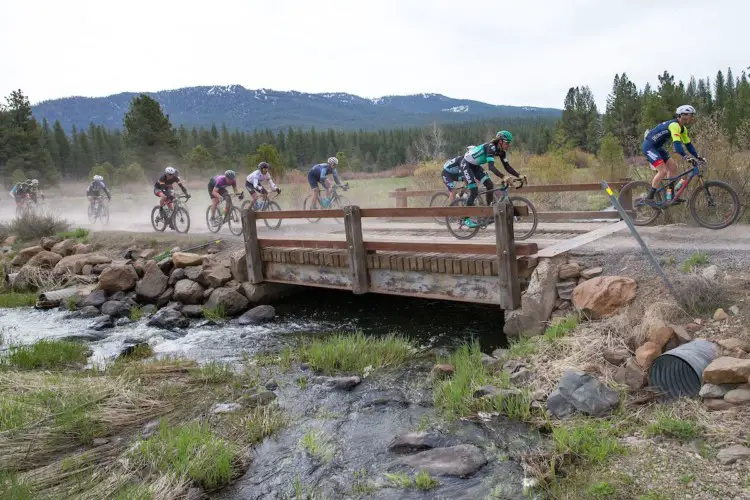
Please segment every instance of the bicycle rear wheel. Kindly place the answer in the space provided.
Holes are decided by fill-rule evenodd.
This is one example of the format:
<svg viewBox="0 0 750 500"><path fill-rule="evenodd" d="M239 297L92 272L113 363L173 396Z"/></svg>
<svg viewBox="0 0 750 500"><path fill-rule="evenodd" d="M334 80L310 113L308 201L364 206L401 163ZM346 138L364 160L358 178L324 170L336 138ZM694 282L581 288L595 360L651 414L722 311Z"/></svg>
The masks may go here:
<svg viewBox="0 0 750 500"><path fill-rule="evenodd" d="M736 221L740 212L740 203L738 193L728 184L721 181L710 180L703 182L703 186L694 190L688 201L689 210L694 219L702 226L709 229L723 229Z"/></svg>
<svg viewBox="0 0 750 500"><path fill-rule="evenodd" d="M649 206L645 204L646 197L652 185L645 181L632 181L624 186L620 191L618 195L618 202L627 209L628 206L632 206L633 214L630 218L635 226L645 226L651 224L657 219L661 212L661 208ZM657 191L654 197L654 201L658 204L662 204L662 196L661 191Z"/></svg>
<svg viewBox="0 0 750 500"><path fill-rule="evenodd" d="M189 231L190 227L190 217L189 213L186 209L182 207L177 207L173 213L172 218L173 226L176 232L185 234Z"/></svg>
<svg viewBox="0 0 750 500"><path fill-rule="evenodd" d="M243 229L240 210L236 207L232 206L228 214L228 225L231 233L236 236L239 236L243 234Z"/></svg>
<svg viewBox="0 0 750 500"><path fill-rule="evenodd" d="M312 206L312 194L310 194L304 199L303 204L303 210L308 210L321 208L319 206L313 207ZM308 216L307 220L312 223L316 223L320 221L320 218L309 218Z"/></svg>
<svg viewBox="0 0 750 500"><path fill-rule="evenodd" d="M206 212L206 223L208 228L210 232L215 233L219 232L223 224L223 220L220 216L218 217L211 218L211 213L212 205L208 205ZM217 214L222 213L221 203L217 209Z"/></svg>
<svg viewBox="0 0 750 500"><path fill-rule="evenodd" d="M100 207L99 214L99 218L100 222L104 225L108 225L109 224L110 216L109 210L107 206L105 205L101 205Z"/></svg>
<svg viewBox="0 0 750 500"><path fill-rule="evenodd" d="M449 194L445 192L436 192L431 198L429 203L429 207L443 207L448 206ZM440 224L445 224L445 217L434 216L434 220Z"/></svg>
<svg viewBox="0 0 750 500"><path fill-rule="evenodd" d="M457 217L445 217L445 223L451 235L458 239L470 239L476 235L479 230L479 226L472 228L466 225L465 217L461 216ZM466 206L466 199L462 198L455 200L449 205L453 207L460 206Z"/></svg>
<svg viewBox="0 0 750 500"><path fill-rule="evenodd" d="M151 222L153 227L156 231L163 232L167 226L167 222L166 218L161 216L161 206L157 206L152 209L151 216Z"/></svg>
<svg viewBox="0 0 750 500"><path fill-rule="evenodd" d="M282 222L282 219L264 219L264 222L267 227L272 230L275 230L279 228ZM280 206L276 202L270 201L265 205L265 211L281 211Z"/></svg>

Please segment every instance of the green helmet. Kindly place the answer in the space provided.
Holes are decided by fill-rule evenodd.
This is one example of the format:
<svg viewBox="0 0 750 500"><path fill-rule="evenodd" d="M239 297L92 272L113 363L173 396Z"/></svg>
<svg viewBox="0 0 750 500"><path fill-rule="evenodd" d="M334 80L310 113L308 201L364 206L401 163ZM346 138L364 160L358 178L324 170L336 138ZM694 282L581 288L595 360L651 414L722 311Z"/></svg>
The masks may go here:
<svg viewBox="0 0 750 500"><path fill-rule="evenodd" d="M512 135L509 131L503 130L499 131L496 135L496 140L502 140L510 144L513 140L513 136Z"/></svg>

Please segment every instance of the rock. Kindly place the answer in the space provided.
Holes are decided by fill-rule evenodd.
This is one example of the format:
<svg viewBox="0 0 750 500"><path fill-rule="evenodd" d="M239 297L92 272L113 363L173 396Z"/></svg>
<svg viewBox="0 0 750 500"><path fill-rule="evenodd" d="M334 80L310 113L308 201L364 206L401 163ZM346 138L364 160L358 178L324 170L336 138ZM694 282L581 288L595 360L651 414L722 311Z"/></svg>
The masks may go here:
<svg viewBox="0 0 750 500"><path fill-rule="evenodd" d="M723 398L726 393L730 390L726 385L704 384L701 388L699 395L702 398L706 399L710 399Z"/></svg>
<svg viewBox="0 0 750 500"><path fill-rule="evenodd" d="M235 316L245 311L248 305L248 301L243 295L236 291L224 288L217 288L210 296L206 304L207 309L214 309L221 305L228 316Z"/></svg>
<svg viewBox="0 0 750 500"><path fill-rule="evenodd" d="M208 288L219 288L224 286L232 278L230 269L219 264L209 267L204 267L198 279L199 283Z"/></svg>
<svg viewBox="0 0 750 500"><path fill-rule="evenodd" d="M310 378L310 382L314 384L321 384L328 388L340 390L350 390L361 382L361 378L357 376L339 377L316 376Z"/></svg>
<svg viewBox="0 0 750 500"><path fill-rule="evenodd" d="M103 290L95 290L89 294L80 304L84 307L88 306L101 307L107 300L107 293Z"/></svg>
<svg viewBox="0 0 750 500"><path fill-rule="evenodd" d="M527 366L526 363L516 360L509 360L502 365L502 369L508 373L508 374L512 374Z"/></svg>
<svg viewBox="0 0 750 500"><path fill-rule="evenodd" d="M72 239L67 239L63 241L56 244L52 247L51 251L58 254L62 257L70 256L74 254L74 249L77 244L76 240Z"/></svg>
<svg viewBox="0 0 750 500"><path fill-rule="evenodd" d="M712 411L722 411L734 408L737 406L722 399L716 399L704 399L703 403L705 407Z"/></svg>
<svg viewBox="0 0 750 500"><path fill-rule="evenodd" d="M592 268L586 269L582 271L581 272L581 276L583 279L588 280L598 276L602 274L604 268L600 267L594 267Z"/></svg>
<svg viewBox="0 0 750 500"><path fill-rule="evenodd" d="M719 462L723 465L730 465L739 460L743 460L750 457L750 448L739 445L733 445L719 451L716 457Z"/></svg>
<svg viewBox="0 0 750 500"><path fill-rule="evenodd" d="M454 374L455 370L454 366L450 364L437 364L433 366L431 372L433 377L437 379L442 380L450 377Z"/></svg>
<svg viewBox="0 0 750 500"><path fill-rule="evenodd" d="M550 413L557 418L562 419L566 418L576 413L576 409L560 391L559 389L555 389L547 398L547 408Z"/></svg>
<svg viewBox="0 0 750 500"><path fill-rule="evenodd" d="M532 372L526 368L521 368L510 375L510 381L515 385L522 385L528 383L533 377L533 372Z"/></svg>
<svg viewBox="0 0 750 500"><path fill-rule="evenodd" d="M40 246L44 249L42 250L51 251L54 245L60 241L60 238L56 236L51 236L49 237L42 237L40 241Z"/></svg>
<svg viewBox="0 0 750 500"><path fill-rule="evenodd" d="M212 410L212 414L225 414L232 413L238 411L242 409L242 405L235 403L216 403Z"/></svg>
<svg viewBox="0 0 750 500"><path fill-rule="evenodd" d="M98 308L92 305L88 305L81 308L78 312L80 317L85 318L93 318L99 316L100 312Z"/></svg>
<svg viewBox="0 0 750 500"><path fill-rule="evenodd" d="M169 279L159 268L153 259L146 264L143 277L136 285L136 292L138 301L144 303L151 303L155 301L164 293L168 286Z"/></svg>
<svg viewBox="0 0 750 500"><path fill-rule="evenodd" d="M729 317L728 315L723 309L719 308L714 312L713 319L716 321L724 321L728 319Z"/></svg>
<svg viewBox="0 0 750 500"><path fill-rule="evenodd" d="M145 317L149 317L153 315L157 310L156 306L152 304L149 304L142 306L141 311L143 316Z"/></svg>
<svg viewBox="0 0 750 500"><path fill-rule="evenodd" d="M88 275L93 274L93 268L95 267L89 264L87 264L83 266L82 270L82 274L84 275Z"/></svg>
<svg viewBox="0 0 750 500"><path fill-rule="evenodd" d="M732 351L736 350L740 350L746 352L750 352L750 342L742 339L734 338L727 339L723 339L716 342L723 348Z"/></svg>
<svg viewBox="0 0 750 500"><path fill-rule="evenodd" d="M746 387L734 389L729 391L725 394L724 399L727 402L738 405L750 403L750 389Z"/></svg>
<svg viewBox="0 0 750 500"><path fill-rule="evenodd" d="M106 315L102 315L95 318L93 322L87 327L92 330L99 331L110 328L114 328L114 324L113 320L110 316Z"/></svg>
<svg viewBox="0 0 750 500"><path fill-rule="evenodd" d="M277 397L275 393L271 391L263 391L258 393L242 397L242 401L246 406L251 407L264 406L269 404L274 401Z"/></svg>
<svg viewBox="0 0 750 500"><path fill-rule="evenodd" d="M4 241L3 240L3 245L10 246L14 245L17 241L19 236L15 235L11 235L11 236L6 237Z"/></svg>
<svg viewBox="0 0 750 500"><path fill-rule="evenodd" d="M102 272L99 278L99 289L103 290L109 293L113 293L119 291L126 291L131 290L135 287L138 280L138 276L132 265L125 265L123 266L112 266Z"/></svg>
<svg viewBox="0 0 750 500"><path fill-rule="evenodd" d="M111 266L107 264L99 264L94 266L93 265L90 273L96 275L100 275L103 271L109 267Z"/></svg>
<svg viewBox="0 0 750 500"><path fill-rule="evenodd" d="M636 351L636 360L639 366L644 370L648 370L654 361L663 352L660 346L653 342L648 341L639 347Z"/></svg>
<svg viewBox="0 0 750 500"><path fill-rule="evenodd" d="M396 453L409 453L434 448L439 446L440 438L439 434L432 432L409 432L395 437L388 445L388 451Z"/></svg>
<svg viewBox="0 0 750 500"><path fill-rule="evenodd" d="M132 265L136 272L139 278L140 278L144 275L145 267L145 262L142 260L137 260L132 263Z"/></svg>
<svg viewBox="0 0 750 500"><path fill-rule="evenodd" d="M189 321L177 310L169 308L165 308L158 311L151 317L147 323L147 325L170 330L178 328L185 328L189 326Z"/></svg>
<svg viewBox="0 0 750 500"><path fill-rule="evenodd" d="M517 389L501 389L491 385L487 385L481 387L474 392L473 395L474 398L488 397L505 397L521 395L523 393Z"/></svg>
<svg viewBox="0 0 750 500"><path fill-rule="evenodd" d="M150 249L145 249L139 254L140 259L146 260L147 261L151 259L157 255L157 251L154 249L148 248Z"/></svg>
<svg viewBox="0 0 750 500"><path fill-rule="evenodd" d="M689 323L684 325L685 330L689 333L691 334L695 334L696 333L701 329L701 325L700 325L696 323Z"/></svg>
<svg viewBox="0 0 750 500"><path fill-rule="evenodd" d="M581 266L576 263L568 263L560 265L558 276L559 280L567 280L574 279L579 277L581 272Z"/></svg>
<svg viewBox="0 0 750 500"><path fill-rule="evenodd" d="M554 308L557 297L556 283L560 265L564 262L566 256L560 256L548 259L540 259L539 263L532 273L527 289L522 296L521 308L516 310L506 312L504 329L504 333L509 336L530 335L539 335L545 330L547 321Z"/></svg>
<svg viewBox="0 0 750 500"><path fill-rule="evenodd" d="M256 303L267 304L273 301L288 296L301 288L294 285L290 285L277 283L266 283L254 284L247 282L241 282L241 291L249 301L251 303Z"/></svg>
<svg viewBox="0 0 750 500"><path fill-rule="evenodd" d="M629 389L634 391L642 388L648 384L648 378L645 372L639 369L632 363L628 365L618 367L618 368L613 378L617 382L621 384L626 385Z"/></svg>
<svg viewBox="0 0 750 500"><path fill-rule="evenodd" d="M124 253L122 257L123 259L130 260L135 260L140 252L140 251L141 250L136 247L129 247Z"/></svg>
<svg viewBox="0 0 750 500"><path fill-rule="evenodd" d="M734 305L729 308L729 311L732 315L737 316L739 315L740 311L739 312L739 307L736 305Z"/></svg>
<svg viewBox="0 0 750 500"><path fill-rule="evenodd" d="M200 266L203 262L203 257L200 255L194 253L176 252L172 254L172 260L175 268L184 268L194 266Z"/></svg>
<svg viewBox="0 0 750 500"><path fill-rule="evenodd" d="M439 475L461 477L471 476L488 462L480 448L469 444L462 444L455 446L428 450L404 457L401 462L417 470L425 470L432 475Z"/></svg>
<svg viewBox="0 0 750 500"><path fill-rule="evenodd" d="M500 369L502 364L501 361L489 355L482 353L481 356L481 362L488 370L492 371L496 371Z"/></svg>
<svg viewBox="0 0 750 500"><path fill-rule="evenodd" d="M367 391L361 398L362 408L376 408L388 406L394 406L404 408L409 407L409 402L402 391L395 389L388 389L384 390Z"/></svg>
<svg viewBox="0 0 750 500"><path fill-rule="evenodd" d="M94 438L90 444L94 447L103 446L109 443L110 442L108 439L104 438Z"/></svg>
<svg viewBox="0 0 750 500"><path fill-rule="evenodd" d="M636 281L631 278L616 276L600 276L587 281L577 286L573 291L572 300L573 305L576 309L588 311L592 318L596 319L614 314L622 307L629 304L635 298L637 286Z"/></svg>
<svg viewBox="0 0 750 500"><path fill-rule="evenodd" d="M199 305L186 305L182 307L181 311L184 316L188 318L194 319L198 319L203 317L203 307Z"/></svg>
<svg viewBox="0 0 750 500"><path fill-rule="evenodd" d="M562 300L566 301L570 301L572 298L572 294L574 290L577 285L577 281L564 281L556 284L556 289L558 297Z"/></svg>
<svg viewBox="0 0 750 500"><path fill-rule="evenodd" d="M264 385L266 389L270 391L274 391L278 388L278 384L275 380L271 379L272 380L267 381L265 385Z"/></svg>
<svg viewBox="0 0 750 500"><path fill-rule="evenodd" d="M666 346L674 334L674 330L668 326L662 326L650 330L647 337L647 341L653 342L657 345L662 349Z"/></svg>
<svg viewBox="0 0 750 500"><path fill-rule="evenodd" d="M173 297L174 293L174 288L169 287L157 298L156 303L157 307L163 307L170 302Z"/></svg>
<svg viewBox="0 0 750 500"><path fill-rule="evenodd" d="M240 250L230 253L230 271L232 278L239 283L243 283L248 281L247 267L246 254L245 250Z"/></svg>
<svg viewBox="0 0 750 500"><path fill-rule="evenodd" d="M204 302L208 300L215 289L213 288L209 288L203 291L203 298Z"/></svg>
<svg viewBox="0 0 750 500"><path fill-rule="evenodd" d="M117 357L117 359L131 357L138 349L145 349L149 348L149 344L145 342L135 342L137 343L132 343L123 347Z"/></svg>
<svg viewBox="0 0 750 500"><path fill-rule="evenodd" d="M703 277L709 280L715 280L717 277L719 271L718 266L714 265L710 265L703 269L701 273Z"/></svg>
<svg viewBox="0 0 750 500"><path fill-rule="evenodd" d="M91 252L92 250L91 245L80 243L79 243L74 246L73 251L74 254L87 254Z"/></svg>
<svg viewBox="0 0 750 500"><path fill-rule="evenodd" d="M183 268L177 268L172 271L168 283L169 286L173 286L179 281L186 278L186 274Z"/></svg>
<svg viewBox="0 0 750 500"><path fill-rule="evenodd" d="M559 386L560 393L579 411L592 416L601 416L607 414L619 405L619 397L618 393L609 388L593 376L583 372L575 370L566 370L563 374Z"/></svg>
<svg viewBox="0 0 750 500"><path fill-rule="evenodd" d="M129 304L122 301L117 301L111 300L106 302L102 305L101 310L102 314L108 315L114 318L117 318L129 316L130 308Z"/></svg>
<svg viewBox="0 0 750 500"><path fill-rule="evenodd" d="M186 280L187 279L194 281L197 281L201 275L202 269L200 266L193 266L189 267L184 267Z"/></svg>
<svg viewBox="0 0 750 500"><path fill-rule="evenodd" d="M746 383L750 374L750 360L730 357L720 357L713 360L703 372L704 383L721 384Z"/></svg>
<svg viewBox="0 0 750 500"><path fill-rule="evenodd" d="M157 264L160 270L166 275L167 275L172 271L173 267L173 262L171 258L165 258L157 262Z"/></svg>
<svg viewBox="0 0 750 500"><path fill-rule="evenodd" d="M177 282L174 289L174 299L186 304L200 304L203 302L204 294L204 290L201 285L188 279L182 279Z"/></svg>
<svg viewBox="0 0 750 500"><path fill-rule="evenodd" d="M276 315L274 307L269 305L259 305L245 312L239 319L239 325L260 324L265 323L273 320Z"/></svg>
<svg viewBox="0 0 750 500"><path fill-rule="evenodd" d="M508 358L510 354L510 350L509 349L499 348L500 349L496 349L492 352L492 356L497 359L504 359Z"/></svg>
<svg viewBox="0 0 750 500"><path fill-rule="evenodd" d="M677 345L683 345L693 340L692 336L687 330L684 326L676 325L667 325L672 329L674 333L674 337L677 341Z"/></svg>
<svg viewBox="0 0 750 500"><path fill-rule="evenodd" d="M226 288L234 290L242 294L242 288L240 284L234 280L229 280L224 286L224 288Z"/></svg>
<svg viewBox="0 0 750 500"><path fill-rule="evenodd" d="M22 266L26 264L31 258L44 250L41 246L35 246L21 249L16 256L11 260L11 266Z"/></svg>
<svg viewBox="0 0 750 500"><path fill-rule="evenodd" d="M603 351L603 356L605 360L611 364L616 366L620 366L626 362L631 356L631 354L629 350L625 348L616 348L614 349L607 349Z"/></svg>

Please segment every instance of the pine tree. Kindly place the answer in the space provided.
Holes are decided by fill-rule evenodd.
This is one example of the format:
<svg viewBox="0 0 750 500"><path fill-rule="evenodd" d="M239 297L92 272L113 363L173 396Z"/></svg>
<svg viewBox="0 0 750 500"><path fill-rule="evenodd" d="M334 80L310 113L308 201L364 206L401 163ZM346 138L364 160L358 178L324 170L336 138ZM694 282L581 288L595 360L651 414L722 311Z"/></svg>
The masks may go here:
<svg viewBox="0 0 750 500"><path fill-rule="evenodd" d="M169 117L164 114L158 102L144 94L132 100L130 107L124 118L124 144L133 158L137 160L144 168L147 174L154 174L163 168L163 164L174 159L178 152L179 142L169 120Z"/></svg>
<svg viewBox="0 0 750 500"><path fill-rule="evenodd" d="M623 72L622 76L615 75L612 92L608 95L606 111L604 118L604 129L606 133L612 134L618 138L622 148L632 148L627 152L633 155L637 152L632 150L633 146L638 141L634 140L639 136L639 124L642 102L635 84L627 78L627 74Z"/></svg>

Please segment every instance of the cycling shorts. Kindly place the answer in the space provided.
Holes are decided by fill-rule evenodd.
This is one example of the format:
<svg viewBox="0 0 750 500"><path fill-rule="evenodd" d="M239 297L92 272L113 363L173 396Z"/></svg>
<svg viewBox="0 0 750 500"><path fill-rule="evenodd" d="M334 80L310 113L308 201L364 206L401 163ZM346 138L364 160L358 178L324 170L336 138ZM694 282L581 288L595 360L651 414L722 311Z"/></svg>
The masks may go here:
<svg viewBox="0 0 750 500"><path fill-rule="evenodd" d="M481 166L475 165L463 160L461 163L461 171L463 175L464 180L467 185L480 183L483 184L487 180L489 180L489 177L482 168Z"/></svg>
<svg viewBox="0 0 750 500"><path fill-rule="evenodd" d="M158 198L162 192L166 197L168 197L172 196L172 190L166 187L155 187L154 189L154 193Z"/></svg>
<svg viewBox="0 0 750 500"><path fill-rule="evenodd" d="M642 150L648 161L651 168L655 170L670 159L670 154L662 147L656 147L649 141L644 141L642 145Z"/></svg>
<svg viewBox="0 0 750 500"><path fill-rule="evenodd" d="M310 170L308 174L308 182L311 188L314 189L318 189L318 185L321 184L325 189L325 184L324 180L321 180L318 173L317 174L314 170Z"/></svg>
<svg viewBox="0 0 750 500"><path fill-rule="evenodd" d="M454 174L447 171L443 169L441 176L444 183L447 188L451 191L455 188L455 183L461 180L459 174Z"/></svg>
<svg viewBox="0 0 750 500"><path fill-rule="evenodd" d="M250 181L246 181L245 186L249 193L251 194L256 192L258 193L265 194L266 192L265 187L264 189L261 185L256 189Z"/></svg>

